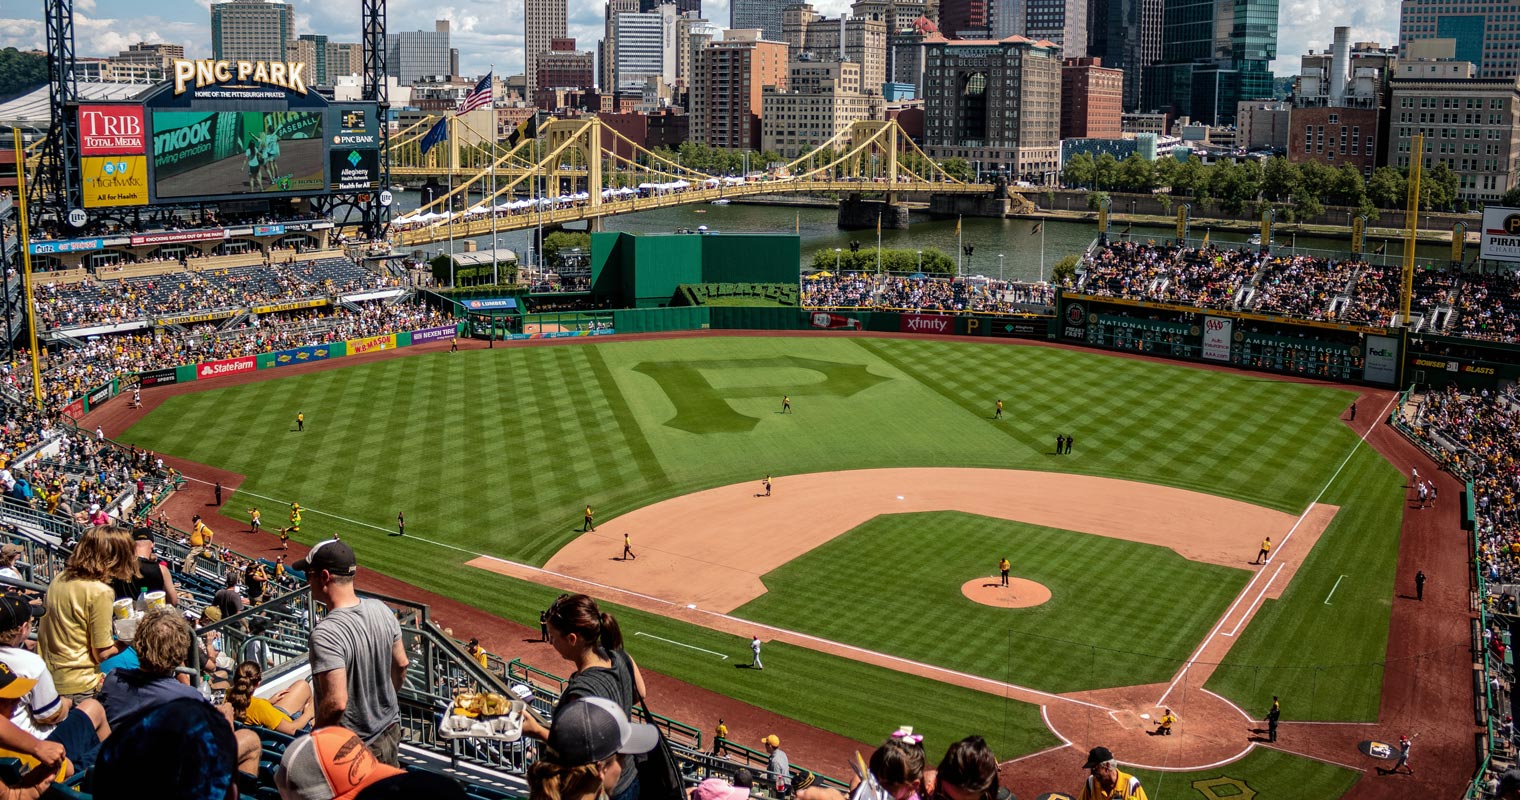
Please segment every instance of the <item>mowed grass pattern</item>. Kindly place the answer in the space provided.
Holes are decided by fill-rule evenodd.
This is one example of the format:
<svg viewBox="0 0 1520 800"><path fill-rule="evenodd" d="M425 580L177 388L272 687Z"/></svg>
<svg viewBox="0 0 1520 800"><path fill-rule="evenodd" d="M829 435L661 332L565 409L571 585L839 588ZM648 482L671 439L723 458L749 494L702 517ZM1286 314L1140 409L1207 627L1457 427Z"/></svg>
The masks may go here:
<svg viewBox="0 0 1520 800"><path fill-rule="evenodd" d="M541 563L577 534L582 504L593 503L601 520L677 494L776 474L779 486L798 473L889 466L983 466L1068 471L1152 482L1226 495L1297 513L1316 495L1356 440L1337 419L1353 395L1347 391L1086 353L1000 344L865 339L716 337L689 340L586 343L415 356L173 397L125 434L122 441L244 473L249 479L226 507L233 514L260 503L273 522L284 515L250 492L307 506L306 542L338 533L355 546L365 566L531 626L554 591L460 566L476 552ZM773 647L766 658L792 667L756 673L641 639L630 646L643 665L867 743L903 720L876 712L884 685L900 696L934 696L951 739L972 730L994 737L1004 758L1049 744L1034 707L999 700L808 651ZM1386 639L1386 606L1350 629L1289 621L1321 614L1321 598L1291 593L1269 609L1283 620L1254 658L1266 658L1274 648L1307 660L1376 660ZM734 362L737 373L706 376L714 387L745 386L744 396L721 399L709 413L742 413L757 421L746 432L698 434L668 426L676 412L667 389L635 367L670 360ZM850 395L812 394L818 386L755 386L745 361L783 357L812 358L883 378ZM626 627L744 657L744 641L642 612L618 608ZM1366 560L1361 544L1326 548L1329 539L1370 534L1337 524L1320 544L1326 555L1315 574L1391 571L1391 555ZM1341 478L1339 502L1348 509L1377 494L1388 475L1375 470ZM1377 683L1349 687L1348 708L1376 705ZM1364 516L1382 544L1396 537L1396 519ZM1056 433L1077 437L1073 456L1050 456ZM389 537L398 509L407 512L408 537ZM1136 652L1172 652L1175 642L1138 642ZM785 391L793 393L796 415L775 414ZM990 420L995 398L1006 400L1007 420ZM291 433L296 411L307 413L307 432ZM1092 606L1109 614L1100 586L1093 587ZM827 686L792 692L815 676ZM1285 645L1282 636L1311 636Z"/></svg>
<svg viewBox="0 0 1520 800"><path fill-rule="evenodd" d="M1170 549L957 512L881 515L763 576L767 593L736 610L734 615L1054 693L1167 681L1249 577L1248 571L1189 561ZM1047 604L1027 609L996 608L972 602L959 591L965 580L996 574L997 559L1007 556L1013 565L1012 575L1043 584L1053 592Z"/></svg>

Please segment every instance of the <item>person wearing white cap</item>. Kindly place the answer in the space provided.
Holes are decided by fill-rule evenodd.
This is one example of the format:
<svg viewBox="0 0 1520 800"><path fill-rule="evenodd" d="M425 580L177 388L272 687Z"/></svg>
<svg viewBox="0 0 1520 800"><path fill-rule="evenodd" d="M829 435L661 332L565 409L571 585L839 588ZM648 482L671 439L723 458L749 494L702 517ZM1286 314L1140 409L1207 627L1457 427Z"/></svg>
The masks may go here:
<svg viewBox="0 0 1520 800"><path fill-rule="evenodd" d="M548 734L544 756L530 767L528 773L530 800L555 797L561 800L593 800L604 795L617 785L625 767L623 756L647 753L658 745L660 732L652 725L629 722L623 710L615 702L599 697L584 697L558 707Z"/></svg>

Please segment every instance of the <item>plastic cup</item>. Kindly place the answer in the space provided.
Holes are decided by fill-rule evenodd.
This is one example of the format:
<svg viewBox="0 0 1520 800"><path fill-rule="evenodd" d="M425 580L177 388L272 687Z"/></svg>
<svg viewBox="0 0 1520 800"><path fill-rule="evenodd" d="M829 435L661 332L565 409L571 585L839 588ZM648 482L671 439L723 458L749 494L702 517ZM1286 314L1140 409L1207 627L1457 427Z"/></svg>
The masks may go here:
<svg viewBox="0 0 1520 800"><path fill-rule="evenodd" d="M128 619L132 617L133 607L133 600L129 599L118 599L113 604L113 614L116 619Z"/></svg>
<svg viewBox="0 0 1520 800"><path fill-rule="evenodd" d="M166 603L166 593L162 591L154 591L146 593L146 604L147 608L163 607Z"/></svg>

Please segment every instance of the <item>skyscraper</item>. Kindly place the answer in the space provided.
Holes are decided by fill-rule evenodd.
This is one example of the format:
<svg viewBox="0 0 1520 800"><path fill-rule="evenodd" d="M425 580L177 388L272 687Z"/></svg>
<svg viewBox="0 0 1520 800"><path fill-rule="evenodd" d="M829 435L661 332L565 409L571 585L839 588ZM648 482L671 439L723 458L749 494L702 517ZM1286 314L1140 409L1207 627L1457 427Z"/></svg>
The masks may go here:
<svg viewBox="0 0 1520 800"><path fill-rule="evenodd" d="M641 13L645 13L655 10L659 5L670 3L676 5L678 15L685 15L690 12L695 12L699 18L701 14L701 0L640 0L638 8Z"/></svg>
<svg viewBox="0 0 1520 800"><path fill-rule="evenodd" d="M939 9L939 29L947 37L958 37L963 35L982 36L990 35L990 29L992 21L990 3L986 0L942 0ZM1016 9L1010 9L1008 19L1016 19L1020 16ZM1017 5L1015 0L1009 0Z"/></svg>
<svg viewBox="0 0 1520 800"><path fill-rule="evenodd" d="M215 4L210 7L212 48L213 58L220 60L285 61L287 48L296 40L294 29L294 10L290 4L265 2L261 0L233 0L229 2Z"/></svg>
<svg viewBox="0 0 1520 800"><path fill-rule="evenodd" d="M690 136L693 141L727 149L759 149L761 142L760 114L763 108L763 89L768 86L786 89L788 79L788 48L784 42L758 40L731 30L723 41L715 41L698 51L694 60L690 116Z"/></svg>
<svg viewBox="0 0 1520 800"><path fill-rule="evenodd" d="M1160 63L1145 68L1142 89L1142 108L1165 111L1211 125L1233 123L1238 101L1272 97L1273 90L1270 63L1276 56L1278 0L1164 0L1162 22L1162 51Z"/></svg>
<svg viewBox="0 0 1520 800"><path fill-rule="evenodd" d="M610 93L616 90L616 17L623 13L637 13L639 8L639 0L607 0L604 6L604 36L598 46L599 70L599 85L604 92Z"/></svg>
<svg viewBox="0 0 1520 800"><path fill-rule="evenodd" d="M1136 111L1142 108L1142 89L1144 70L1161 59L1162 47L1161 41L1163 10L1163 0L1090 0L1088 7L1088 54L1101 59L1105 67L1120 69L1124 72L1123 106L1126 111Z"/></svg>
<svg viewBox="0 0 1520 800"><path fill-rule="evenodd" d="M1059 144L1061 73L1060 50L1019 36L998 40L946 40L938 35L925 39L924 109L925 125L924 144L929 156L940 159L958 157L977 164L979 172L1003 172L1014 177L1042 181L1059 170Z"/></svg>
<svg viewBox="0 0 1520 800"><path fill-rule="evenodd" d="M730 0L730 29L757 29L762 31L762 39L769 41L783 41L782 16L783 10L788 6L794 4L798 0Z"/></svg>
<svg viewBox="0 0 1520 800"><path fill-rule="evenodd" d="M553 39L567 37L567 0L524 0L525 34L524 45L526 82L530 96L539 88L537 80L537 66L539 54L550 51Z"/></svg>
<svg viewBox="0 0 1520 800"><path fill-rule="evenodd" d="M1088 0L1022 0L1025 12L1024 29L1018 33L1036 41L1046 40L1061 46L1063 55L1067 57L1079 57L1087 54L1088 34Z"/></svg>
<svg viewBox="0 0 1520 800"><path fill-rule="evenodd" d="M426 78L431 79L451 75L453 71L453 62L450 45L450 24L448 20L436 20L434 32L420 31L401 32L387 35L387 68L400 84L414 84Z"/></svg>
<svg viewBox="0 0 1520 800"><path fill-rule="evenodd" d="M1455 60L1471 62L1478 68L1478 78L1514 77L1520 74L1520 42L1516 38L1516 22L1520 20L1520 0L1444 0L1439 5L1421 0L1402 0L1399 37L1401 53L1406 52L1410 43L1421 39L1446 38L1456 40Z"/></svg>
<svg viewBox="0 0 1520 800"><path fill-rule="evenodd" d="M328 37L320 34L301 34L298 39L287 47L287 59L307 64L307 82L314 85L331 86L332 82L329 75L328 54Z"/></svg>

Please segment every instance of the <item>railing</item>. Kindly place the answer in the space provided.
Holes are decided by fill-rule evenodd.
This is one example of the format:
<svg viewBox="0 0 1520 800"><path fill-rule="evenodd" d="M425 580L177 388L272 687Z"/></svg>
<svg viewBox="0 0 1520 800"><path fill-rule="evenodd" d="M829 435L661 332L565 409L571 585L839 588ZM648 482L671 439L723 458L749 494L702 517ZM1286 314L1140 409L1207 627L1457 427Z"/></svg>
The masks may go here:
<svg viewBox="0 0 1520 800"><path fill-rule="evenodd" d="M1495 729L1493 710L1498 707L1498 699L1491 690L1493 676L1503 672L1503 662L1495 663L1496 655L1484 644L1483 633L1489 626L1488 606L1486 600L1488 588L1479 557L1481 543L1478 532L1479 525L1473 524L1469 538L1469 560L1470 582L1473 587L1470 603L1477 615L1473 622L1471 649L1474 657L1474 705L1475 721L1482 730L1477 736L1477 746L1482 755L1480 763L1464 797L1473 800L1489 796L1485 787L1485 777L1495 756L1506 755L1508 742L1502 743ZM1400 394L1387 422L1435 461L1438 465L1465 483L1466 503L1472 503L1473 481L1459 459L1450 458L1445 451L1434 448L1412 429L1405 419L1404 410L1414 392L1413 386Z"/></svg>
<svg viewBox="0 0 1520 800"><path fill-rule="evenodd" d="M220 635L222 642L222 652L235 664L242 661L246 643L258 637L268 645L268 652L273 663L260 663L265 684L305 665L308 659L312 601L309 587L304 586L286 592L232 616L198 629L197 636ZM198 682L198 676L192 680Z"/></svg>

